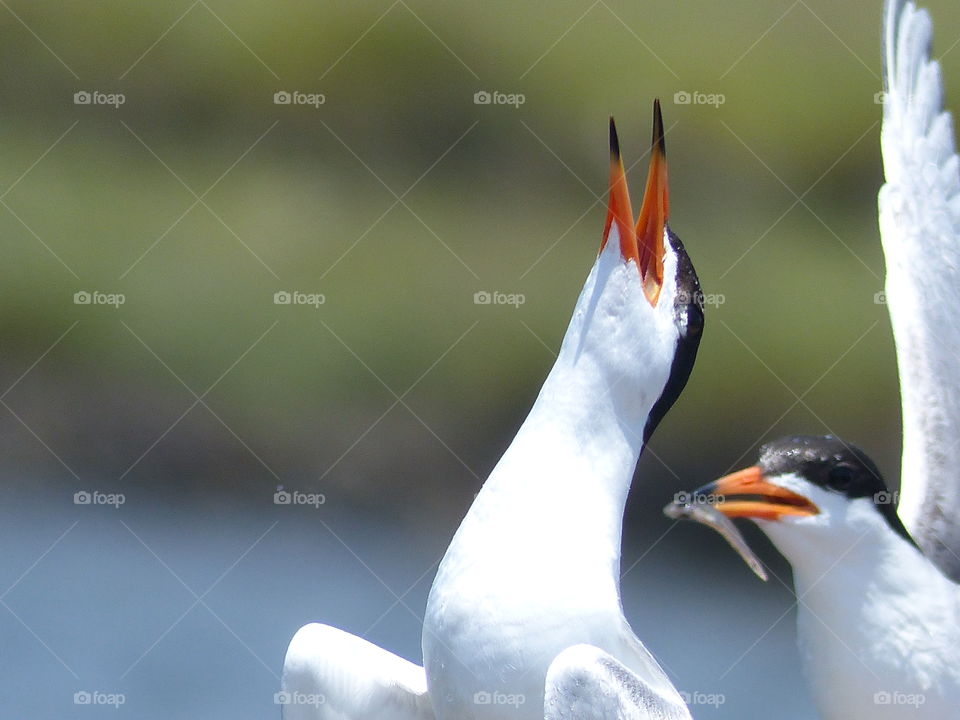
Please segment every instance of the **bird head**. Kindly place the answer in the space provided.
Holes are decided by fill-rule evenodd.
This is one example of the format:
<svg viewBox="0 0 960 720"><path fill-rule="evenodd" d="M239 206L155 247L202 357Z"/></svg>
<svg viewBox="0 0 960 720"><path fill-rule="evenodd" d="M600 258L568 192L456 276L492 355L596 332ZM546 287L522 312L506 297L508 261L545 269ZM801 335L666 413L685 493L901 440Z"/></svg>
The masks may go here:
<svg viewBox="0 0 960 720"><path fill-rule="evenodd" d="M851 547L843 538L855 541L865 533L885 523L909 542L913 542L896 513L895 494L889 491L876 466L863 451L833 436L789 436L762 446L757 464L726 476L694 491L696 500L708 502L730 518L745 517L756 521L783 554L795 564L797 560L815 550L822 556L838 555Z"/></svg>
<svg viewBox="0 0 960 720"><path fill-rule="evenodd" d="M647 439L685 386L693 366L703 330L704 318L703 297L697 275L681 241L668 226L669 201L665 139L659 102L655 100L653 132L647 181L638 217L634 219L620 145L614 121L610 119L610 170L607 214L599 254L580 297L563 348L574 361L587 355L602 368L610 397L623 413L644 422L643 441Z"/></svg>

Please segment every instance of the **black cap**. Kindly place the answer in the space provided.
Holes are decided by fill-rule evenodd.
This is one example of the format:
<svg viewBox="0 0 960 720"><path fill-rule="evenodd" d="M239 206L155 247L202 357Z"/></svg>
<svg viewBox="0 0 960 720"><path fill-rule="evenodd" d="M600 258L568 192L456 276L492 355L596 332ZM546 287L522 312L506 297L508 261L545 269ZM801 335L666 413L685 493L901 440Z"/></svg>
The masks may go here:
<svg viewBox="0 0 960 720"><path fill-rule="evenodd" d="M914 541L902 523L896 511L895 496L888 488L875 464L864 451L832 435L822 436L788 436L764 445L761 449L758 464L765 476L769 478L790 473L798 475L807 481L828 491L843 495L850 499L869 498L894 531L915 545Z"/></svg>

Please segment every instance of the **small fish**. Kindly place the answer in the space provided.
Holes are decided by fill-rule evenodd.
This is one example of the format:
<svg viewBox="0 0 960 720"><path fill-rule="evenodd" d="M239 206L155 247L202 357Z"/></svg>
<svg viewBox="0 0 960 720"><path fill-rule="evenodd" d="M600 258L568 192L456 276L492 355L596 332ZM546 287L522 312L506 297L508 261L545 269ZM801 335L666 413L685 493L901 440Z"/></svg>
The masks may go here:
<svg viewBox="0 0 960 720"><path fill-rule="evenodd" d="M741 557L754 573L763 581L768 581L767 573L759 560L749 547L739 531L730 519L713 506L702 502L686 503L672 502L665 507L663 511L666 516L673 519L691 520L707 525L723 536L730 545Z"/></svg>

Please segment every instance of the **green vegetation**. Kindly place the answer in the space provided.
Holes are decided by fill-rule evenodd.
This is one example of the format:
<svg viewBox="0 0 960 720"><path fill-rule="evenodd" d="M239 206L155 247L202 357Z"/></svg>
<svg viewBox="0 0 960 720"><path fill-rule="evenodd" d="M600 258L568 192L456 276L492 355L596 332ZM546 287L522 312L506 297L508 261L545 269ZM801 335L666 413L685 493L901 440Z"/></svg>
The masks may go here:
<svg viewBox="0 0 960 720"><path fill-rule="evenodd" d="M431 369L403 401L481 476L535 392L596 250L604 213L607 114L616 115L639 205L652 97L663 98L671 176L671 221L695 260L706 292L722 295L723 304L710 308L701 356L687 393L653 445L689 486L723 470L756 441L787 431L835 431L864 445L890 474L897 470L898 406L895 366L885 307L873 303L883 276L874 200L882 178L879 154L879 10L819 1L782 7L747 3L442 3L264 3L211 0L201 4L15 3L0 12L0 186L10 189L0 207L0 339L4 376L10 384L75 321L79 322L6 399L13 409L28 407L42 385L62 386L61 405L38 415L33 429L70 463L78 449L45 425L51 414L63 425L89 422L88 406L72 400L78 384L109 397L125 387L119 412L154 419L141 443L117 452L132 462L194 399L133 334L200 395L270 327L268 334L204 399L281 476L282 454L300 451L313 482L395 398ZM417 446L465 491L476 482L420 424L399 407L356 451L364 456ZM366 465L344 465L322 482L377 489L390 482L391 457ZM941 52L960 31L960 9L932 2ZM320 308L274 305L273 294L282 290L324 294ZM474 305L478 290L524 294L520 308ZM80 290L124 294L119 309L73 304ZM124 94L120 108L73 104L75 91ZM324 93L320 107L273 104L274 92ZM520 107L473 104L480 90L524 94ZM960 98L960 51L944 56L949 99ZM679 91L723 94L723 105L675 104ZM234 443L224 426L207 416L207 434ZM176 398L167 414L154 415L158 396ZM17 424L9 425L25 447L37 443ZM102 446L112 444L113 424L102 423ZM380 443L390 431L402 434L395 446ZM432 364L469 328L469 333L433 368Z"/></svg>

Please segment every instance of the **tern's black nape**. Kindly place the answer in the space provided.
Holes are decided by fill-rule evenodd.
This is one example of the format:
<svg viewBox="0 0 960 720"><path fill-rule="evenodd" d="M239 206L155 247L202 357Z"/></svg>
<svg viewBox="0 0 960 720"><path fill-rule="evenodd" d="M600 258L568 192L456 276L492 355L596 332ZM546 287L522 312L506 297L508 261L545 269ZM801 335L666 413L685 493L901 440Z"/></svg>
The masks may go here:
<svg viewBox="0 0 960 720"><path fill-rule="evenodd" d="M643 441L645 446L654 430L682 392L688 380L694 365L704 326L704 299L696 271L681 241L670 229L665 227L668 238L677 259L676 272L676 295L674 301L674 315L679 333L678 341L668 379L660 396L652 408L644 428Z"/></svg>
<svg viewBox="0 0 960 720"><path fill-rule="evenodd" d="M915 543L897 514L894 494L890 492L875 464L864 451L832 435L822 436L788 436L764 445L761 449L758 465L766 477L772 479L778 475L795 474L815 485L829 491L843 495L851 499L869 498L894 531L915 545Z"/></svg>

